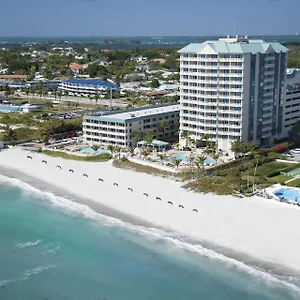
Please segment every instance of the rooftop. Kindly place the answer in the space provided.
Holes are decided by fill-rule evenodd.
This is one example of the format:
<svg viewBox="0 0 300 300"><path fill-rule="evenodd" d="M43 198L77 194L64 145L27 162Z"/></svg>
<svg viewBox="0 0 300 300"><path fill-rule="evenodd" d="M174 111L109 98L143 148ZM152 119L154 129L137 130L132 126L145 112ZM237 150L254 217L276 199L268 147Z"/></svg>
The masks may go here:
<svg viewBox="0 0 300 300"><path fill-rule="evenodd" d="M275 42L270 43L262 40L250 40L247 38L240 39L240 38L223 38L218 40L212 41L206 41L202 43L193 43L188 45L179 51L179 53L216 54L229 54L262 53L275 52L277 53L282 52L286 52L289 50L280 44Z"/></svg>
<svg viewBox="0 0 300 300"><path fill-rule="evenodd" d="M289 92L293 91L298 90L300 89L300 69L288 69L287 72L287 82L286 80L287 86L287 91Z"/></svg>
<svg viewBox="0 0 300 300"><path fill-rule="evenodd" d="M107 119L111 119L123 121L130 119L138 119L147 116L153 116L158 114L176 112L174 111L179 111L180 107L179 103L174 103L176 104L169 104L140 107L140 108L126 110L120 111L106 112L102 112L90 115L88 116L93 117L103 117Z"/></svg>
<svg viewBox="0 0 300 300"><path fill-rule="evenodd" d="M74 62L69 65L70 69L75 70L77 70L84 69L84 68L82 64L79 64Z"/></svg>
<svg viewBox="0 0 300 300"><path fill-rule="evenodd" d="M102 87L106 87L111 88L109 87L116 88L117 88L117 85L114 83L102 80L96 79L78 79L73 78L69 79L62 82L66 84L71 84L81 86L92 86L96 87L97 86Z"/></svg>

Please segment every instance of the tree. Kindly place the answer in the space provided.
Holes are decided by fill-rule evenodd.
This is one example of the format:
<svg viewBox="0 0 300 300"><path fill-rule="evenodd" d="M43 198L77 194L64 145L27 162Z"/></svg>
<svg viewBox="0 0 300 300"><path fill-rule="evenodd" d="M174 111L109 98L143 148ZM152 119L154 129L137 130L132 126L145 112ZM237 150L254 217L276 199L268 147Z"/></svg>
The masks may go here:
<svg viewBox="0 0 300 300"><path fill-rule="evenodd" d="M99 145L92 145L91 147L96 153L100 147Z"/></svg>
<svg viewBox="0 0 300 300"><path fill-rule="evenodd" d="M111 152L112 158L115 151L115 146L111 145L109 145L107 146L107 150L108 150Z"/></svg>
<svg viewBox="0 0 300 300"><path fill-rule="evenodd" d="M289 132L289 136L293 138L298 137L300 132L300 121L299 121L295 123L292 128Z"/></svg>
<svg viewBox="0 0 300 300"><path fill-rule="evenodd" d="M194 159L195 159L193 155L190 155L188 158L189 163L190 167L190 171L192 175L193 178L193 171Z"/></svg>
<svg viewBox="0 0 300 300"><path fill-rule="evenodd" d="M106 77L108 73L107 69L103 66L93 63L95 64L89 64L87 68L86 67L86 71L91 78L100 77L104 78L105 77Z"/></svg>
<svg viewBox="0 0 300 300"><path fill-rule="evenodd" d="M17 140L16 134L14 130L8 125L7 125L4 130L4 135L3 137L4 141L12 143Z"/></svg>
<svg viewBox="0 0 300 300"><path fill-rule="evenodd" d="M151 145L153 141L155 135L154 134L153 130L148 130L145 135L145 139L148 145Z"/></svg>
<svg viewBox="0 0 300 300"><path fill-rule="evenodd" d="M215 155L217 151L217 147L216 143L209 143L206 147L204 151L203 152L209 156L211 156Z"/></svg>
<svg viewBox="0 0 300 300"><path fill-rule="evenodd" d="M100 97L99 98L99 94L95 94L94 98L97 106L98 102L98 101Z"/></svg>
<svg viewBox="0 0 300 300"><path fill-rule="evenodd" d="M118 159L120 159L121 151L122 151L122 147L119 146L115 146L114 149L118 156Z"/></svg>
<svg viewBox="0 0 300 300"><path fill-rule="evenodd" d="M169 129L169 121L167 120L161 120L160 122L159 120L158 126L158 130L161 131L163 136L164 136L166 130Z"/></svg>
<svg viewBox="0 0 300 300"><path fill-rule="evenodd" d="M25 91L27 98L28 98L30 92L28 88L26 88Z"/></svg>
<svg viewBox="0 0 300 300"><path fill-rule="evenodd" d="M134 140L138 143L138 142L143 140L145 137L145 132L139 131L135 132L133 132L132 136Z"/></svg>
<svg viewBox="0 0 300 300"><path fill-rule="evenodd" d="M231 149L235 154L235 156L239 156L237 155L241 154L245 157L247 153L249 153L253 152L256 147L256 145L252 144L247 144L240 140L236 140L231 143Z"/></svg>
<svg viewBox="0 0 300 300"><path fill-rule="evenodd" d="M150 87L153 88L158 88L160 85L159 81L157 80L159 79L153 78L150 84Z"/></svg>
<svg viewBox="0 0 300 300"><path fill-rule="evenodd" d="M165 154L159 153L158 156L159 157L161 162L163 162L165 160L166 156Z"/></svg>
<svg viewBox="0 0 300 300"><path fill-rule="evenodd" d="M208 134L204 134L201 138L202 141L205 141L205 148L207 146L208 142L209 138L210 140L210 135Z"/></svg>
<svg viewBox="0 0 300 300"><path fill-rule="evenodd" d="M134 153L135 148L133 147L129 147L128 149L131 157L132 155L133 157Z"/></svg>
<svg viewBox="0 0 300 300"><path fill-rule="evenodd" d="M174 165L175 166L178 168L182 160L179 158L175 158L172 162Z"/></svg>
<svg viewBox="0 0 300 300"><path fill-rule="evenodd" d="M141 153L141 155L145 157L146 158L150 153L148 149L144 149Z"/></svg>
<svg viewBox="0 0 300 300"><path fill-rule="evenodd" d="M177 134L179 132L180 124L180 123L177 119L174 123L174 130Z"/></svg>
<svg viewBox="0 0 300 300"><path fill-rule="evenodd" d="M205 168L204 167L204 163L206 159L205 156L198 156L195 161L195 162L197 169L198 177L199 175L200 168L201 169Z"/></svg>

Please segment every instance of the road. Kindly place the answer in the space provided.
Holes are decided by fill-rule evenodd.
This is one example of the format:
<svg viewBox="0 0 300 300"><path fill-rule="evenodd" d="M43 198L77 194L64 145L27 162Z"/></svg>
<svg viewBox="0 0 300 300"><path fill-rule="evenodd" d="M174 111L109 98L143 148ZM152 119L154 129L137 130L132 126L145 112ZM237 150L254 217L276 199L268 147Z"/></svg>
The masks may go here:
<svg viewBox="0 0 300 300"><path fill-rule="evenodd" d="M91 100L87 98L81 97L77 97L67 96L69 97L62 96L61 99L56 98L56 100L59 100L65 102L69 101L71 102L75 102L81 104L89 104L99 105L110 106L110 100L108 99L99 99L97 103L94 99ZM117 99L112 99L111 103L112 107L124 107L128 106L126 102L124 102L124 98L119 98ZM38 96L35 98L44 99L50 101L54 101L56 97L52 96L44 96L40 98ZM25 93L19 93L20 95L19 99L21 99L25 101L28 100L30 101L31 97L27 97ZM0 96L4 96L4 91L2 94L0 91Z"/></svg>
<svg viewBox="0 0 300 300"><path fill-rule="evenodd" d="M124 98L119 98L117 99L112 99L112 101L111 101L108 99L99 99L97 103L97 105L105 105L109 106L110 104L110 102L113 107L126 107L128 103L124 102ZM61 101L66 101L75 102L83 104L95 104L96 106L96 101L93 99L91 100L87 98L81 97L73 97L69 96L67 97L63 97L62 96ZM55 100L54 97L46 97L46 99L51 100Z"/></svg>

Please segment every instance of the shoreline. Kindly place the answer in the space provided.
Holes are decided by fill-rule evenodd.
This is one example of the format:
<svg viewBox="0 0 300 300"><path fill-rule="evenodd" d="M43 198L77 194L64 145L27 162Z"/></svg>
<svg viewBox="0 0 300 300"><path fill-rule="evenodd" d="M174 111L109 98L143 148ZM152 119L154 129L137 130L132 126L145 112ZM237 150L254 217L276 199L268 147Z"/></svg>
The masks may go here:
<svg viewBox="0 0 300 300"><path fill-rule="evenodd" d="M73 177L69 177L74 174L63 173L64 181L59 181L58 175L55 181L52 175L63 174L54 169L51 172L41 172L47 168L49 170L49 166L41 163L40 158L47 159L48 164L59 163L63 165L69 164L78 167L82 165L86 168L91 167L90 163L76 163L62 159L49 157L42 154L30 154L33 158L32 162L26 158L28 152L18 149L11 149L0 153L0 158L1 174L11 178L16 178L42 191L48 191L59 197L65 197L70 200L82 204L87 205L98 213L111 217L119 219L127 223L144 227L161 229L170 233L177 233L183 237L188 237L192 245L200 242L203 247L244 263L249 266L255 266L270 271L272 275L281 275L296 276L299 280L300 270L300 256L296 257L296 261L293 260L291 264L282 263L271 257L267 257L253 251L240 251L237 246L239 242L242 243L247 240L247 233L244 234L244 241L236 238L236 242L229 247L214 240L213 229L207 228L204 236L209 236L209 238L201 237L201 232L189 232L197 223L194 217L199 217L198 213L184 212L189 203L188 199L180 200L185 206L184 211L171 206L164 205L164 210L161 214L165 222L158 218L158 214L157 207L163 205L160 201L149 199L140 193L138 201L143 204L137 209L132 208L123 210L121 204L116 202L122 201L124 208L124 200L130 201L128 196L125 200L126 194L131 195L135 194L137 187L134 188L134 192L125 191L124 189L120 192L120 187L113 186L112 182L103 189L106 199L97 200L97 195L92 190L95 186L103 183L94 182L93 185L88 183L84 191L77 188L75 191L69 187L70 179L75 181ZM197 194L190 192L181 189L178 182L172 182L168 179L157 178L150 175L139 174L126 170L114 169L113 176L116 172L121 173L119 178L123 178L122 175L127 175L126 179L130 182L129 174L135 177L130 179L135 179L140 187L138 192L142 192L146 188L150 189L145 179L158 181L162 182L162 188L168 190L167 181L171 186L174 191L164 191L176 198L174 204L181 195L177 195L180 188L186 199L189 195L192 198L198 197L199 207L204 208L201 198L205 198L218 197L217 201L223 201L223 205L226 198L233 199L232 197L226 197L211 195ZM262 202L267 206L282 210L284 215L287 210L278 203ZM102 164L102 170L107 170L107 176L113 167L107 163L96 163L97 167ZM85 185L90 178L85 178L81 176L76 178L76 182ZM35 165L38 169L25 171L24 164L28 167ZM142 214L141 208L148 209L150 214ZM9 158L19 158L19 163L14 159L15 163L9 162ZM237 228L231 225L232 235ZM209 219L198 228L203 229ZM90 191L90 195L84 195L86 189ZM284 251L283 247L282 249L277 249L277 254ZM300 217L300 210L296 210L296 215ZM218 210L218 204L214 203L213 207ZM136 199L132 199L131 204L136 204ZM274 236L280 238L277 231ZM297 249L297 241L294 241L295 247ZM244 201L237 198L233 201ZM279 248L284 246L280 241ZM35 158L39 158L39 161L34 162ZM3 160L3 154L8 157ZM202 210L198 208L200 215ZM171 220L165 220L169 216ZM121 185L120 179L117 183ZM93 173L90 168L89 173ZM166 197L162 197L163 201ZM193 206L197 205L193 202ZM214 214L214 210L210 213ZM222 222L218 225L222 226ZM185 225L185 222L190 224Z"/></svg>

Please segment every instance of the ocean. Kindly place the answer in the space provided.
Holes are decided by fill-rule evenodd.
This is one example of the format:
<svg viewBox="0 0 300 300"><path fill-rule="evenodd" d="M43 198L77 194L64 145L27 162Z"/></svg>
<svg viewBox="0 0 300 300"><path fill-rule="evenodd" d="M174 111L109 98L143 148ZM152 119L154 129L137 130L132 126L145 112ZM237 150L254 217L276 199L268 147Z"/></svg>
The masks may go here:
<svg viewBox="0 0 300 300"><path fill-rule="evenodd" d="M84 36L78 37L74 36L70 37L66 36L52 37L0 37L0 48L8 49L15 48L27 48L40 43L45 43L48 50L54 47L71 47L75 49L80 48L108 49L113 50L129 50L140 49L163 48L167 48L176 47L181 48L191 43L201 43L207 40L215 40L219 38L219 36L150 36L124 37L126 36L118 37L108 37ZM300 43L300 35L296 34L297 35L264 35L248 36L252 39L262 39L267 42L292 43Z"/></svg>
<svg viewBox="0 0 300 300"><path fill-rule="evenodd" d="M78 203L64 197L55 196L52 192L39 190L19 180L0 175L0 300L54 300L58 299L115 300L148 300L152 299L165 300L201 299L210 300L263 300L268 299L277 300L300 299L300 284L292 277L276 276L265 270L250 266L207 249L198 244L191 244L183 238L157 229L132 225L110 217L103 216L87 206Z"/></svg>

